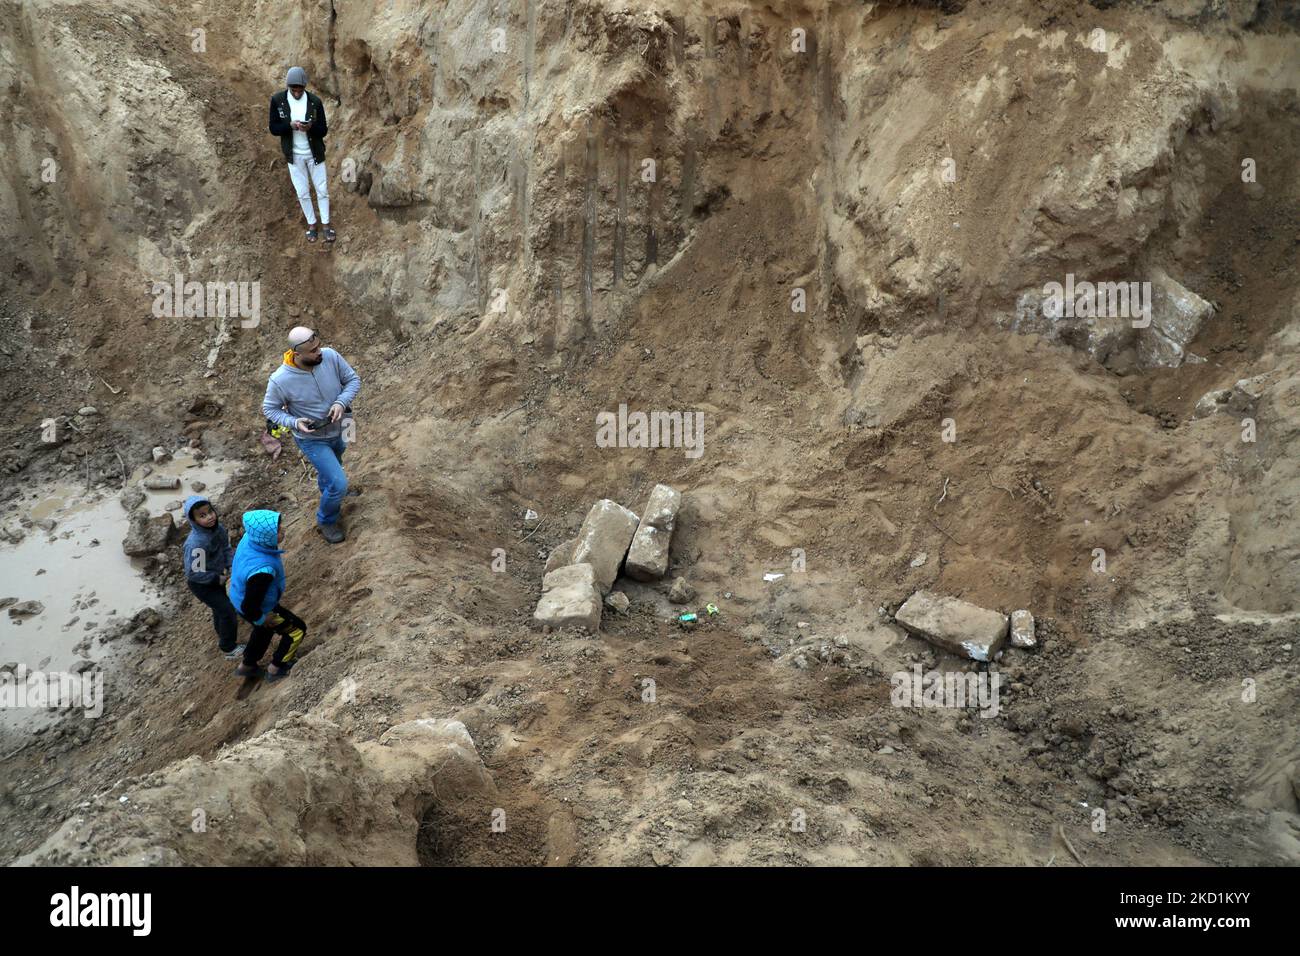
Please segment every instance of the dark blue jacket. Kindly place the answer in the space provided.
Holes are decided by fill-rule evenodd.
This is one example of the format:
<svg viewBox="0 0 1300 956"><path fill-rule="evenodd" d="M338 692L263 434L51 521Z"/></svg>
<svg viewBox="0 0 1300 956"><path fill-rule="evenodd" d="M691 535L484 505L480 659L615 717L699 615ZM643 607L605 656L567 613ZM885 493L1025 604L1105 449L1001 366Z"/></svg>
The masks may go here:
<svg viewBox="0 0 1300 956"><path fill-rule="evenodd" d="M194 508L200 504L211 504L210 500L200 495L192 495L185 500L183 508L184 517L191 523L191 530L185 542L182 554L184 570L188 581L198 584L219 584L221 573L230 569L232 552L227 531L220 521L211 529L203 529L195 523L191 515Z"/></svg>

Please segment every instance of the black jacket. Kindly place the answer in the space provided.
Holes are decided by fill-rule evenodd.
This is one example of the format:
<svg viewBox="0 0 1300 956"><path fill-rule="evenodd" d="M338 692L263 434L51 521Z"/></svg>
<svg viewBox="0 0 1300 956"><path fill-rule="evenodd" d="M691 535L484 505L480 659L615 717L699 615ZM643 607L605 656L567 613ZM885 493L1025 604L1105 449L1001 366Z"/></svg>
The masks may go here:
<svg viewBox="0 0 1300 956"><path fill-rule="evenodd" d="M292 119L288 102L289 92L286 88L271 96L269 115L269 133L280 136L282 151L287 163L293 163L293 138ZM310 91L303 91L308 100L307 121L310 125L308 131L308 139L313 158L317 162L323 162L325 157L325 147L324 138L328 131L325 112L322 101Z"/></svg>

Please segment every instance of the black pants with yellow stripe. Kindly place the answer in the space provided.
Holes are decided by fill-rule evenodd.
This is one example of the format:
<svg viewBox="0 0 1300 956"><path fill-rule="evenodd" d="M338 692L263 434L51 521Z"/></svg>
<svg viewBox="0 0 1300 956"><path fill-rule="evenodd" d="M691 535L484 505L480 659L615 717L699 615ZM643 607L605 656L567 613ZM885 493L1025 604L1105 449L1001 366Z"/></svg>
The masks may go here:
<svg viewBox="0 0 1300 956"><path fill-rule="evenodd" d="M244 652L243 661L247 666L257 666L270 644L273 635L280 634L280 640L271 662L278 667L292 666L296 652L307 631L306 623L278 603L261 624L254 626Z"/></svg>

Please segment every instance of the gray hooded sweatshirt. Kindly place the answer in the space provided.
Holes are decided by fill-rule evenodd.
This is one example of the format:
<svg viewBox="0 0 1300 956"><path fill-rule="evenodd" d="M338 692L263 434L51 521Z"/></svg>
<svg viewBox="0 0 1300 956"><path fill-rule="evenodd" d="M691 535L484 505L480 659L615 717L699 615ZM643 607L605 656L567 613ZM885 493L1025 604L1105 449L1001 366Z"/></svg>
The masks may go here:
<svg viewBox="0 0 1300 956"><path fill-rule="evenodd" d="M296 420L302 418L319 420L327 418L330 406L337 403L349 408L360 390L360 378L338 352L331 348L322 348L322 362L313 368L300 368L292 363L293 350L287 351L283 362L269 378L262 409L264 417L290 430L298 441L329 440L342 434L342 422L337 422L313 432L304 434L296 429Z"/></svg>

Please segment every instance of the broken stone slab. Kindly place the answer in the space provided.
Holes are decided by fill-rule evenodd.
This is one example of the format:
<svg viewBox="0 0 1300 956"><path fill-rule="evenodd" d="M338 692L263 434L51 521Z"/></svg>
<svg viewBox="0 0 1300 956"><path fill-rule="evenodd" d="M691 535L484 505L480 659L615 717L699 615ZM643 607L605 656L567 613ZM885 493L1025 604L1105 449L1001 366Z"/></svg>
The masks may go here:
<svg viewBox="0 0 1300 956"><path fill-rule="evenodd" d="M628 551L625 566L627 576L643 582L656 580L662 577L668 569L670 544L681 502L681 494L669 486L658 483L652 491Z"/></svg>
<svg viewBox="0 0 1300 956"><path fill-rule="evenodd" d="M1008 636L1009 621L1006 615L955 598L937 595L923 589L914 593L898 610L895 620L909 631L954 654L985 662L991 661Z"/></svg>
<svg viewBox="0 0 1300 956"><path fill-rule="evenodd" d="M1010 324L1011 331L1042 334L1084 351L1116 374L1125 375L1142 368L1171 367L1201 360L1186 350L1206 320L1215 312L1214 306L1157 268L1152 270L1146 289L1149 295L1144 308L1139 308L1138 283L1102 281L1065 285L1067 295L1076 297L1073 307L1057 308L1041 290L1029 290L1019 295ZM1087 299L1079 299L1089 286L1094 296L1092 309L1085 311Z"/></svg>
<svg viewBox="0 0 1300 956"><path fill-rule="evenodd" d="M174 490L180 488L180 481L179 477L171 477L159 475L152 475L144 479L144 487L151 490Z"/></svg>
<svg viewBox="0 0 1300 956"><path fill-rule="evenodd" d="M1151 321L1149 326L1138 330L1137 347L1139 363L1143 368L1180 366L1184 361L1187 347L1199 331L1202 325L1214 312L1213 305L1160 270L1154 270L1151 277Z"/></svg>
<svg viewBox="0 0 1300 956"><path fill-rule="evenodd" d="M576 546L576 539L570 539L563 542L550 552L547 558L544 570L544 575L558 568L571 564L574 550Z"/></svg>
<svg viewBox="0 0 1300 956"><path fill-rule="evenodd" d="M1012 612L1010 619L1010 642L1013 647L1024 649L1034 648L1036 646L1035 625L1034 618L1029 611L1021 609Z"/></svg>
<svg viewBox="0 0 1300 956"><path fill-rule="evenodd" d="M602 595L610 592L638 526L638 515L609 499L601 499L590 509L578 533L572 557L572 565L590 564L594 571L596 585Z"/></svg>
<svg viewBox="0 0 1300 956"><path fill-rule="evenodd" d="M165 550L175 529L174 522L170 512L151 518L146 511L140 510L132 513L128 533L123 542L123 549L126 554L133 557L146 557Z"/></svg>
<svg viewBox="0 0 1300 956"><path fill-rule="evenodd" d="M553 571L543 577L543 592L533 616L534 624L555 628L582 627L594 634L598 633L603 599L596 583L595 571L592 565L586 562L564 566Z"/></svg>

